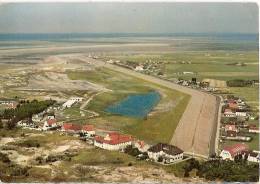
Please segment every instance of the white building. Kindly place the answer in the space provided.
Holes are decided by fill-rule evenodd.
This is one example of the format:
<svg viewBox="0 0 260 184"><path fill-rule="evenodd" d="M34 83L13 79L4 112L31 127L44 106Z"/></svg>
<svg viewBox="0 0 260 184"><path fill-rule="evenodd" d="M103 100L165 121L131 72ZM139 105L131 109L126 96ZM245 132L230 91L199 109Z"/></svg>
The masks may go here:
<svg viewBox="0 0 260 184"><path fill-rule="evenodd" d="M260 133L260 131L258 127L254 127L250 126L249 128L249 132L252 133Z"/></svg>
<svg viewBox="0 0 260 184"><path fill-rule="evenodd" d="M65 108L67 108L65 107L70 108L74 103L79 102L80 102L84 99L80 97L72 97L62 105L64 109Z"/></svg>
<svg viewBox="0 0 260 184"><path fill-rule="evenodd" d="M47 130L58 127L58 125L56 119L47 119L44 123L42 130L43 128L43 130Z"/></svg>
<svg viewBox="0 0 260 184"><path fill-rule="evenodd" d="M144 70L142 65L138 65L140 66L136 66L135 71L143 71Z"/></svg>
<svg viewBox="0 0 260 184"><path fill-rule="evenodd" d="M94 126L92 125L85 125L83 126L82 127L82 133L88 134L90 136L94 136L95 134Z"/></svg>
<svg viewBox="0 0 260 184"><path fill-rule="evenodd" d="M236 114L231 111L233 110L229 109L225 109L224 116L227 117L236 117Z"/></svg>
<svg viewBox="0 0 260 184"><path fill-rule="evenodd" d="M177 161L179 161L183 159L183 150L175 146L161 143L159 143L149 148L147 153L148 153L149 158L153 159L155 161L159 161L161 157L161 162L166 164L173 163Z"/></svg>
<svg viewBox="0 0 260 184"><path fill-rule="evenodd" d="M223 160L234 160L235 156L240 155L241 155L247 151L248 151L248 146L245 144L237 143L239 144L236 144L229 146L224 147L220 154L220 158L221 156Z"/></svg>
<svg viewBox="0 0 260 184"><path fill-rule="evenodd" d="M132 137L128 135L124 135L114 132L106 135L105 137L97 136L94 139L94 146L104 149L111 150L121 150L125 149L128 145L132 145Z"/></svg>
<svg viewBox="0 0 260 184"><path fill-rule="evenodd" d="M247 113L245 112L236 112L236 114L235 112L236 116L242 117L246 117L247 115Z"/></svg>
<svg viewBox="0 0 260 184"><path fill-rule="evenodd" d="M248 155L248 156L247 160L251 162L259 163L260 161L260 153L254 152L250 152Z"/></svg>

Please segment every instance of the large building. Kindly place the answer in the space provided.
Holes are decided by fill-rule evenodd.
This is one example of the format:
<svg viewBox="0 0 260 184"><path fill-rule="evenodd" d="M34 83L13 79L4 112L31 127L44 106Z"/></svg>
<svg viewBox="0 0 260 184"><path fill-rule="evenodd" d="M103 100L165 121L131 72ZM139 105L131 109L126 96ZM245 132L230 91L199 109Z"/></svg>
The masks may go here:
<svg viewBox="0 0 260 184"><path fill-rule="evenodd" d="M128 135L124 135L114 132L113 133L109 133L104 137L100 136L96 136L94 139L94 146L99 147L103 149L112 150L121 150L127 147L127 146L132 144L133 137L132 139L132 137Z"/></svg>
<svg viewBox="0 0 260 184"><path fill-rule="evenodd" d="M148 149L148 154L149 158L150 158L156 161L160 161L160 158L162 163L166 163L166 164L175 162L183 159L183 150L175 146L161 143L159 143L153 146Z"/></svg>
<svg viewBox="0 0 260 184"><path fill-rule="evenodd" d="M95 133L94 126L92 125L83 125L82 127L82 131L81 129L82 133L83 133L87 134L91 136L95 135Z"/></svg>
<svg viewBox="0 0 260 184"><path fill-rule="evenodd" d="M248 151L249 150L247 145L245 144L240 143L236 144L229 146L224 147L221 153L220 152L220 157L222 157L222 159L227 160L234 160L235 157L239 155L241 155Z"/></svg>
<svg viewBox="0 0 260 184"><path fill-rule="evenodd" d="M67 123L63 123L61 130L62 131L72 133L80 133L81 129L81 126L77 124Z"/></svg>

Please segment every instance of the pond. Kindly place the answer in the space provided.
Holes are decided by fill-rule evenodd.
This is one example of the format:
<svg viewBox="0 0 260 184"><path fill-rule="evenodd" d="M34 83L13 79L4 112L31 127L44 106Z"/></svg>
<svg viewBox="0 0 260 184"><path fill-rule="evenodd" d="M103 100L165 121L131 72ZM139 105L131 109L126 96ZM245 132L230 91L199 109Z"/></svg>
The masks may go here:
<svg viewBox="0 0 260 184"><path fill-rule="evenodd" d="M121 101L109 106L104 110L107 112L113 114L131 117L138 118L143 118L147 116L147 115L160 100L160 95L158 92L152 91L154 92L150 92L141 94L136 94L130 95Z"/></svg>

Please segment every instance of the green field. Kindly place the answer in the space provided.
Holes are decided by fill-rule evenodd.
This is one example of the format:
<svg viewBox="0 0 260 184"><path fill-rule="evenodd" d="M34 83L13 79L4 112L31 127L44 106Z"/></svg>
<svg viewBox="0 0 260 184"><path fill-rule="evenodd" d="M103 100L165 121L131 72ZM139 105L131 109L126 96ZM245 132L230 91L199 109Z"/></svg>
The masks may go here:
<svg viewBox="0 0 260 184"><path fill-rule="evenodd" d="M185 94L163 87L129 76L103 68L99 68L94 71L88 72L68 72L68 76L72 79L77 79L86 80L100 84L101 84L112 91L98 95L91 101L87 107L87 109L97 112L102 116L98 118L89 120L90 123L103 127L128 133L140 139L143 139L151 143L162 142L169 142L173 135L175 129L189 101L189 96ZM106 113L104 110L107 106L116 102L126 97L127 95L135 93L145 93L153 90L160 92L163 96L159 104L163 105L172 101L172 103L176 103L173 108L168 109L164 112L159 112L144 119L132 118L121 116L117 116Z"/></svg>
<svg viewBox="0 0 260 184"><path fill-rule="evenodd" d="M113 55L108 55L107 58L118 59L122 61L128 61L140 63L143 63L150 60L152 62L162 62L158 67L166 76L168 78L178 78L191 79L192 77L196 77L199 79L208 78L225 80L234 79L258 79L258 52L252 51L245 52L239 51L204 51L206 52L198 51L177 51L172 54L151 54L149 55L139 54L123 56ZM194 74L181 74L177 72L194 72ZM246 66L238 66L234 63L244 63Z"/></svg>

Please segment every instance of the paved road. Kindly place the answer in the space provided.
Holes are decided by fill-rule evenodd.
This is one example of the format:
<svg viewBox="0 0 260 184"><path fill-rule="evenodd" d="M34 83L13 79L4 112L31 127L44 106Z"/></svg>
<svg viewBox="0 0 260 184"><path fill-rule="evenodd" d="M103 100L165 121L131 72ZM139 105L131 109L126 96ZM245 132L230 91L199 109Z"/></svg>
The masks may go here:
<svg viewBox="0 0 260 184"><path fill-rule="evenodd" d="M186 109L181 118L170 143L179 147L185 151L186 153L190 153L198 156L207 157L211 154L215 153L216 130L218 119L219 101L216 96L203 92L189 88L178 85L168 81L164 80L151 76L143 74L124 68L114 65L102 62L103 61L93 60L93 63L97 62L98 66L103 66L110 69L143 79L150 82L156 83L160 85L165 86L171 89L177 90L190 95L191 99L188 104ZM91 58L86 60L91 61Z"/></svg>

